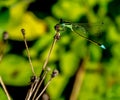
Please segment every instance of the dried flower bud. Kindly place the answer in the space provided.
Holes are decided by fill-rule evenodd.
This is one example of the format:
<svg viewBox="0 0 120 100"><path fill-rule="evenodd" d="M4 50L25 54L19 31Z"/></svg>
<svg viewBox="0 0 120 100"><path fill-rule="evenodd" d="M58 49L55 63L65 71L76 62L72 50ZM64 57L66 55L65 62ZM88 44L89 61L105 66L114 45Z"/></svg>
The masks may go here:
<svg viewBox="0 0 120 100"><path fill-rule="evenodd" d="M8 34L9 33L5 31L4 33L3 31L3 41L7 41L9 36Z"/></svg>
<svg viewBox="0 0 120 100"><path fill-rule="evenodd" d="M56 68L52 73L51 76L52 78L57 76L59 72L58 71Z"/></svg>
<svg viewBox="0 0 120 100"><path fill-rule="evenodd" d="M21 31L24 37L25 33L25 29L21 29Z"/></svg>

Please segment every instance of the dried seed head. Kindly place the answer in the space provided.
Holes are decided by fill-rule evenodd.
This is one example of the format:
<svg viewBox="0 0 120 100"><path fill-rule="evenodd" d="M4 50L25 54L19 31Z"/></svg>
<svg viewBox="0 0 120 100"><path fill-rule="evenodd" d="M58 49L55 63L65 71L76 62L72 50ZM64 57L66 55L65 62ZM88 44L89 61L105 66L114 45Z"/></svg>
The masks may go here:
<svg viewBox="0 0 120 100"><path fill-rule="evenodd" d="M57 69L53 70L53 71L51 75L52 78L56 77L58 74L59 73Z"/></svg>

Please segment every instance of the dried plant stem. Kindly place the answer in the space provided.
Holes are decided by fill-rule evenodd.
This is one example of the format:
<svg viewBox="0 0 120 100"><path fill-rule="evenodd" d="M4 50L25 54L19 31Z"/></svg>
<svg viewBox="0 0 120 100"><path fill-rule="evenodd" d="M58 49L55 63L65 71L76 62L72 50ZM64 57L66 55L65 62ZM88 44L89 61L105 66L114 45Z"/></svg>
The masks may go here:
<svg viewBox="0 0 120 100"><path fill-rule="evenodd" d="M53 41L50 49L47 57L45 61L43 66L43 70L46 68L48 61L52 51L57 40L59 40L60 36L60 33L57 31L54 37L54 40Z"/></svg>
<svg viewBox="0 0 120 100"><path fill-rule="evenodd" d="M32 99L33 100L34 100L36 96L41 85L47 74L47 70L44 75L40 81L40 82L37 83L37 88Z"/></svg>
<svg viewBox="0 0 120 100"><path fill-rule="evenodd" d="M24 37L24 41L25 43L26 49L28 56L28 57L32 71L32 72L34 75L35 76L36 76L33 66L30 56L29 50L27 44L26 39Z"/></svg>
<svg viewBox="0 0 120 100"><path fill-rule="evenodd" d="M39 82L39 80L37 80L34 84L34 86L31 92L31 94L34 92Z"/></svg>
<svg viewBox="0 0 120 100"><path fill-rule="evenodd" d="M50 83L52 79L51 77L50 79L46 85L43 89L35 100L38 100L44 92Z"/></svg>
<svg viewBox="0 0 120 100"><path fill-rule="evenodd" d="M43 65L42 69L42 73L40 74L40 78L38 79L37 77L33 83L32 82L31 88L28 92L25 100L30 100L31 96L33 95L33 96L32 100L34 100L42 83L43 83L43 81L45 78L48 71L47 69L47 71L45 70L48 63L48 61L50 57L52 51L56 42L60 37L60 33L58 32L57 31L54 37L54 39L52 43L52 44L48 53L48 55ZM34 75L35 76L36 76L34 71L30 56L30 55L27 44L25 36L25 30L23 29L20 31L22 32L25 44L28 56L32 71ZM43 91L42 94L44 92L47 87L47 86L41 91ZM48 84L49 86L49 81ZM42 95L41 92L40 94ZM34 96L33 94L34 92Z"/></svg>
<svg viewBox="0 0 120 100"><path fill-rule="evenodd" d="M0 45L2 45L0 48L0 63L2 59L4 54L4 50L5 50L8 38L9 37L8 32L4 31L6 32L3 32L2 40L3 39L4 40L0 41Z"/></svg>
<svg viewBox="0 0 120 100"><path fill-rule="evenodd" d="M55 71L54 69L49 80L43 89L35 100L38 100L44 92L54 77L55 78L58 74L59 73L58 70L55 69Z"/></svg>
<svg viewBox="0 0 120 100"><path fill-rule="evenodd" d="M31 86L31 87L28 92L26 96L25 100L30 100L30 96L31 97L34 85L34 82Z"/></svg>
<svg viewBox="0 0 120 100"><path fill-rule="evenodd" d="M28 90L25 100L30 100L31 94L31 90L32 88Z"/></svg>
<svg viewBox="0 0 120 100"><path fill-rule="evenodd" d="M84 59L79 69L78 70L76 75L74 84L72 92L70 96L70 99L68 100L77 100L78 98L78 96L80 92L82 84L84 79L85 73L85 62Z"/></svg>
<svg viewBox="0 0 120 100"><path fill-rule="evenodd" d="M55 44L57 40L55 37L54 40L52 44L47 57L45 61L43 66L43 70L46 68L48 61L52 51Z"/></svg>
<svg viewBox="0 0 120 100"><path fill-rule="evenodd" d="M49 52L48 52L48 55L43 65L43 67L42 67L42 74L40 75L40 78L42 76L42 79L39 80L39 82L38 82L39 84L38 85L32 100L34 100L35 99L35 97L37 94L39 89L44 79L44 80L48 71L47 71L44 73L45 70L48 63L48 60L49 60L50 56L53 49L57 40L60 38L60 33L59 32L56 32L55 36L54 36L54 39L50 48ZM43 75L43 74L45 74Z"/></svg>
<svg viewBox="0 0 120 100"><path fill-rule="evenodd" d="M31 85L31 87L26 96L26 99L24 100L30 100L31 97L38 84L39 80L39 79L36 78L35 80Z"/></svg>
<svg viewBox="0 0 120 100"><path fill-rule="evenodd" d="M30 56L30 55L27 43L25 36L25 30L23 29L21 29L21 31L23 35L24 41L26 48L27 53L30 64L31 69L34 76L36 76L33 66Z"/></svg>
<svg viewBox="0 0 120 100"><path fill-rule="evenodd" d="M0 78L0 82L7 96L8 100L12 100L10 98L10 96L2 80L1 75Z"/></svg>

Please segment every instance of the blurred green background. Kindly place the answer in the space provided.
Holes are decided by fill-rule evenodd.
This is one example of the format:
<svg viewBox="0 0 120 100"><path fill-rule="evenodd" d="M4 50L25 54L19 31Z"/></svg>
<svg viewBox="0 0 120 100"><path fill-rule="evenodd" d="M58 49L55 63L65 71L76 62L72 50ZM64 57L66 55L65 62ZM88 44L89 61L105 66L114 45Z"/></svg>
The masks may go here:
<svg viewBox="0 0 120 100"><path fill-rule="evenodd" d="M65 32L61 32L61 38L56 44L52 52L48 65L52 69L57 68L59 71L59 75L53 80L49 86L46 91L49 96L51 100L120 100L120 38L120 5L119 0L0 0L0 58L2 54L3 57L0 62L0 74L4 81L13 100L21 100L25 97L32 74L29 63L27 58L26 51L22 35L20 31L23 27L26 31L26 36L32 60L36 74L39 75L51 44L53 40L53 37L55 34L54 26L58 23L60 18L73 22L81 23L79 22L96 23L103 22L104 24L103 26L99 26L99 28L102 28L102 32L95 34L89 34L89 38L96 40L106 46L106 49L104 50L97 46L80 37L79 38L77 34L73 34L70 30L66 30ZM2 40L2 35L5 30L9 33L9 39L6 45ZM0 100L7 100L7 99L1 87L0 90Z"/></svg>

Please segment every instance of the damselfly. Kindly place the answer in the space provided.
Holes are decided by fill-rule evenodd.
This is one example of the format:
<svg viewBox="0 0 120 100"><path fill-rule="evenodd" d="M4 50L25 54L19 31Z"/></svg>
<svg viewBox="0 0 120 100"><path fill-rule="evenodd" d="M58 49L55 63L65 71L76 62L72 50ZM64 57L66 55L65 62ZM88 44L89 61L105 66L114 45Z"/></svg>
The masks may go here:
<svg viewBox="0 0 120 100"><path fill-rule="evenodd" d="M106 48L104 45L97 42L93 40L92 40L85 36L86 33L87 35L88 31L86 27L90 27L88 26L89 24L82 23L78 24L79 23L73 23L65 21L61 19L60 18L60 22L59 23L55 25L55 30L58 31L62 31L66 29L67 28L68 28L73 32L84 38L89 41L95 44L96 45L97 45L103 49L107 49ZM79 31L80 32L77 31L78 29ZM93 30L94 30L94 29L93 28ZM95 28L95 30L96 30L96 29ZM83 36L83 34L84 34L84 35Z"/></svg>

